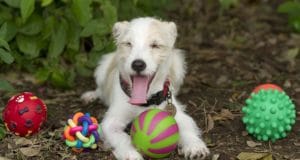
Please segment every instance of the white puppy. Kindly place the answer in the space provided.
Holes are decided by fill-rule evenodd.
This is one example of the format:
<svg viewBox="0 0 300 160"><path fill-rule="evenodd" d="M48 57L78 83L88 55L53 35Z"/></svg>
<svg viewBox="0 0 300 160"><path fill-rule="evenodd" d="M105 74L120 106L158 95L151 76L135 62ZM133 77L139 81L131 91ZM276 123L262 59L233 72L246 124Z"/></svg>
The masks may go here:
<svg viewBox="0 0 300 160"><path fill-rule="evenodd" d="M167 100L171 100L177 111L175 118L178 124L180 137L179 144L179 153L184 155L186 159L198 159L203 158L209 154L209 150L201 138L200 131L193 119L184 112L184 106L177 101L175 97L183 81L185 74L185 63L184 58L180 50L173 48L177 35L176 25L172 22L166 22L151 18L137 18L129 22L125 21L116 23L113 28L113 34L115 38L117 49L115 52L105 55L100 62L95 72L97 86L97 90L85 92L81 98L88 102L100 98L109 108L102 122L104 141L113 148L113 152L117 159L124 160L141 160L144 158L136 150L131 143L131 138L124 130L131 121L142 112L150 108L156 107L162 109L166 108ZM168 96L172 92L172 97Z"/></svg>

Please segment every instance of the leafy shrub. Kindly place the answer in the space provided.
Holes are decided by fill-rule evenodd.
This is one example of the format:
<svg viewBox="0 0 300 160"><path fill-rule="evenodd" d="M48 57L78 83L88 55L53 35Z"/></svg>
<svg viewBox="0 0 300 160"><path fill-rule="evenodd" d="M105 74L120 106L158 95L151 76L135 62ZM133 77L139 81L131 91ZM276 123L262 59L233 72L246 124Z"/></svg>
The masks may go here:
<svg viewBox="0 0 300 160"><path fill-rule="evenodd" d="M292 1L288 1L284 2L278 7L278 11L279 13L283 13L288 15L288 22L289 24L295 31L300 32L300 2L299 0L296 0Z"/></svg>
<svg viewBox="0 0 300 160"><path fill-rule="evenodd" d="M16 69L23 70L33 73L39 82L44 82L48 81L55 86L63 88L67 88L73 85L75 76L78 74L84 76L91 75L91 68L94 68L100 56L104 53L112 51L115 47L110 33L113 25L117 20L122 20L131 18L136 16L155 15L161 15L166 6L172 5L171 0L163 0L155 3L151 0L137 1L139 0L0 0L0 62L1 70L6 70L12 67Z"/></svg>
<svg viewBox="0 0 300 160"><path fill-rule="evenodd" d="M0 116L0 140L2 140L5 136L6 132L5 127L3 123L2 116ZM0 113L2 114L1 111Z"/></svg>
<svg viewBox="0 0 300 160"><path fill-rule="evenodd" d="M239 4L239 0L219 0L219 4L220 4L221 11L227 10L234 6L237 6Z"/></svg>

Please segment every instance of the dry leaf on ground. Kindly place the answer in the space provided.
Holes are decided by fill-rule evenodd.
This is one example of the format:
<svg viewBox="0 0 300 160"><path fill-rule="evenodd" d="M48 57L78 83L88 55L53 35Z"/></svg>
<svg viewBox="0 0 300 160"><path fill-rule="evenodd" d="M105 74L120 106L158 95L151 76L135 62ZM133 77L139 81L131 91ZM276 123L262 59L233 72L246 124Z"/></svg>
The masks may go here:
<svg viewBox="0 0 300 160"><path fill-rule="evenodd" d="M209 113L207 116L207 127L205 131L206 132L208 132L214 128L214 121L211 115Z"/></svg>
<svg viewBox="0 0 300 160"><path fill-rule="evenodd" d="M212 156L212 160L218 160L220 156L220 154L215 154Z"/></svg>
<svg viewBox="0 0 300 160"><path fill-rule="evenodd" d="M214 121L223 120L233 120L234 119L234 115L227 109L222 109L221 112L213 116L212 118Z"/></svg>
<svg viewBox="0 0 300 160"><path fill-rule="evenodd" d="M25 148L20 148L21 153L26 156L28 157L32 157L38 155L40 153L40 149L39 148L29 147L23 147Z"/></svg>
<svg viewBox="0 0 300 160"><path fill-rule="evenodd" d="M268 153L263 153L247 152L242 152L236 157L240 160L272 160L272 154Z"/></svg>
<svg viewBox="0 0 300 160"><path fill-rule="evenodd" d="M18 145L23 146L28 145L32 145L33 144L32 140L22 137L17 137L19 138L15 139L15 144Z"/></svg>
<svg viewBox="0 0 300 160"><path fill-rule="evenodd" d="M0 156L0 160L12 160L4 157L2 157Z"/></svg>

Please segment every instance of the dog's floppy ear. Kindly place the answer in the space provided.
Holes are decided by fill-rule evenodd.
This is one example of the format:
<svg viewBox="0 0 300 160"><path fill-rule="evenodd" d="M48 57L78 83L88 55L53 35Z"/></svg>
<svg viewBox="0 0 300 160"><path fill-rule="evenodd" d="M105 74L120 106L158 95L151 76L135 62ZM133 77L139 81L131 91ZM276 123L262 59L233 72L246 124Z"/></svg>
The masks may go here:
<svg viewBox="0 0 300 160"><path fill-rule="evenodd" d="M118 22L114 24L112 31L114 37L117 42L119 38L122 33L124 33L124 32L129 25L129 22L127 21L121 21L123 22Z"/></svg>
<svg viewBox="0 0 300 160"><path fill-rule="evenodd" d="M173 22L165 22L167 29L167 33L170 35L168 35L169 37L171 46L173 46L176 40L177 36L177 28L175 23Z"/></svg>

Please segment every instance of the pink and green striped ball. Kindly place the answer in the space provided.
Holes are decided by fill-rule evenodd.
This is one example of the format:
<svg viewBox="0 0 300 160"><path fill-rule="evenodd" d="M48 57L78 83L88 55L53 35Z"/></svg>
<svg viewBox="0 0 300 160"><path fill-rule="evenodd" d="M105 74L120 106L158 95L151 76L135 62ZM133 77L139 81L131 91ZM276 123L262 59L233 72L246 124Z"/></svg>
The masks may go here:
<svg viewBox="0 0 300 160"><path fill-rule="evenodd" d="M173 116L171 116L169 112L163 111L159 109L151 109L141 113L133 122L131 129L131 133L132 142L138 151L148 157L153 158L163 158L169 156L171 152L176 149L179 138L179 129L177 124Z"/></svg>

